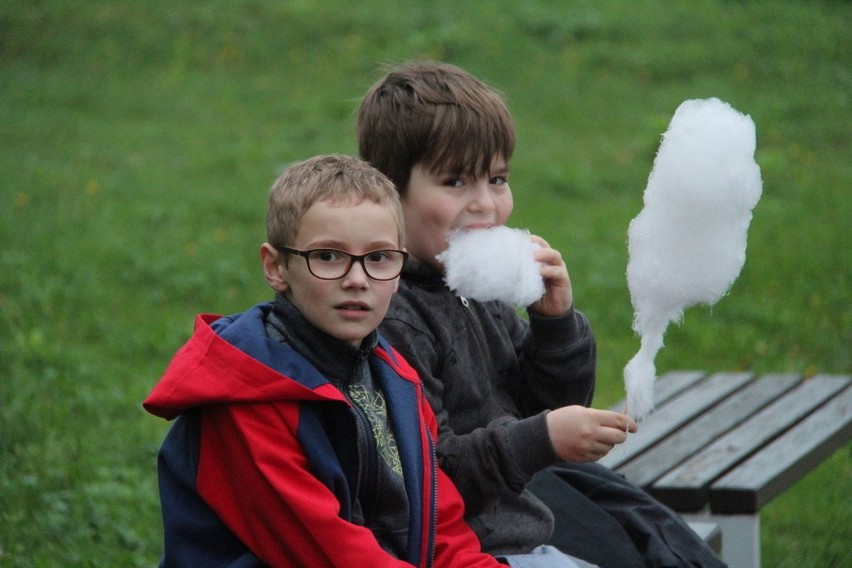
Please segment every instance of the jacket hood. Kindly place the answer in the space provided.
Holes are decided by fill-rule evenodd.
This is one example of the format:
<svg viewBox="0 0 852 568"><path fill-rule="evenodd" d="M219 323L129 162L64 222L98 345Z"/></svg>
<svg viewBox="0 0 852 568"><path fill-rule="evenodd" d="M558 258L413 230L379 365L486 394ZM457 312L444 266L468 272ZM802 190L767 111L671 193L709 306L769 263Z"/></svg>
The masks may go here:
<svg viewBox="0 0 852 568"><path fill-rule="evenodd" d="M287 345L268 338L264 328L264 316L272 304L261 304L242 314L227 317L205 314L196 317L194 333L189 340L175 355L161 378L143 403L143 407L150 413L168 419L173 419L188 409L205 404L263 402L286 400L332 400L346 402L340 392L304 358Z"/></svg>

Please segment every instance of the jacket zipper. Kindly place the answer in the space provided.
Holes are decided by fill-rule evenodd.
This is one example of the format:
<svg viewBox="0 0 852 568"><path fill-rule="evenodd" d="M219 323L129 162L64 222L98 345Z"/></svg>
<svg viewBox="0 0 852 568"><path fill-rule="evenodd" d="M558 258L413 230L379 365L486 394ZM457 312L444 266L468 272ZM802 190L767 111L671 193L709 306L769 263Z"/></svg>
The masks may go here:
<svg viewBox="0 0 852 568"><path fill-rule="evenodd" d="M374 469L373 453L368 450L365 457L365 447L370 448L373 444L372 432L365 412L349 393L349 386L353 369L362 360L367 358L367 353L359 352L352 366L347 374L346 383L342 389L344 397L349 403L355 415L356 435L356 447L358 458L358 464L355 487L355 497L360 503L362 485L368 481L369 475ZM362 501L360 507L364 522L366 522L366 512ZM363 440L367 441L366 445Z"/></svg>
<svg viewBox="0 0 852 568"><path fill-rule="evenodd" d="M437 459L434 440L432 438L431 432L425 427L425 432L429 449L432 490L431 495L432 508L429 514L430 534L431 535L428 554L427 565L430 568L434 565L434 560L437 536L438 487Z"/></svg>
<svg viewBox="0 0 852 568"><path fill-rule="evenodd" d="M466 298L460 295L459 297L461 304L465 307L470 319L473 321L476 332L477 339L485 362L490 366L492 361L491 356L490 349L486 340L484 329L482 327L480 319Z"/></svg>

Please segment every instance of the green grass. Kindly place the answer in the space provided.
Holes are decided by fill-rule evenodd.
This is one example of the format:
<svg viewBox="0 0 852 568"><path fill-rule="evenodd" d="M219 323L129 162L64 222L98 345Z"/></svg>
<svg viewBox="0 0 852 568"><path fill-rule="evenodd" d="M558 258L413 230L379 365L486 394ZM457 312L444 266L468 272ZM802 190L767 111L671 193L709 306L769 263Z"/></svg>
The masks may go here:
<svg viewBox="0 0 852 568"><path fill-rule="evenodd" d="M852 337L850 223L852 219L852 154L849 142L852 88L851 4L815 0L754 2L718 1L511 2L491 1L412 3L253 0L248 2L4 1L0 10L0 566L151 566L161 553L161 531L155 474L156 451L168 425L142 412L141 401L190 330L195 312L234 312L269 296L258 262L267 187L287 163L319 153L355 152L353 111L382 63L417 57L448 60L482 77L507 95L520 136L511 178L517 204L511 225L531 228L564 252L580 307L591 317L600 344L597 406L609 405L622 395L621 369L639 346L630 329L632 313L625 277L627 224L637 213L659 139L677 105L685 99L716 96L754 117L765 190L750 229L746 266L732 289L714 308L689 309L681 326L669 328L657 368L850 373ZM848 446L767 507L761 518L765 566L834 566L848 558L852 509L852 455Z"/></svg>

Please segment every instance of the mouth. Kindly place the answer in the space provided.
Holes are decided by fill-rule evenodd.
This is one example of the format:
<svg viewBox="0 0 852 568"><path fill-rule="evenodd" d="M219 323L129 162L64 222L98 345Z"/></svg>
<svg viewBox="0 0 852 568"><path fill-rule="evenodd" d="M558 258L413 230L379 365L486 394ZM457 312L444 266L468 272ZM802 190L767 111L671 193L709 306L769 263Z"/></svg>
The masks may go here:
<svg viewBox="0 0 852 568"><path fill-rule="evenodd" d="M488 222L480 222L476 223L471 223L463 226L461 230L468 231L482 229L487 229L492 228L495 224Z"/></svg>
<svg viewBox="0 0 852 568"><path fill-rule="evenodd" d="M334 308L343 312L369 312L370 310L369 306L362 302L347 302L339 304Z"/></svg>

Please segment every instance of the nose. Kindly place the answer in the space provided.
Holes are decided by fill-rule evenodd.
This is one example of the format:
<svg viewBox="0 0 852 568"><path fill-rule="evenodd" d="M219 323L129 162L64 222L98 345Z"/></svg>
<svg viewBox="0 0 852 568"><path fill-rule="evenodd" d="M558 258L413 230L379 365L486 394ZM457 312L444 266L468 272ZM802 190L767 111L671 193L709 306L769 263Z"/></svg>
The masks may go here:
<svg viewBox="0 0 852 568"><path fill-rule="evenodd" d="M366 288L368 285L369 278L364 267L364 259L363 258L353 261L347 273L344 275L342 283L343 287L348 288Z"/></svg>
<svg viewBox="0 0 852 568"><path fill-rule="evenodd" d="M490 213L496 209L495 199L490 186L487 180L481 180L472 186L472 194L471 199L468 204L468 208L471 212L478 213Z"/></svg>

